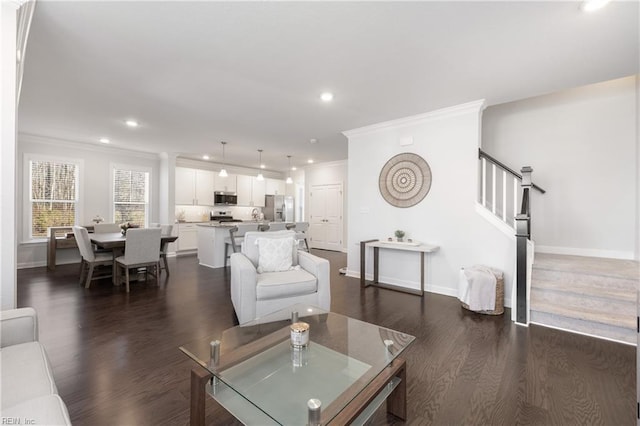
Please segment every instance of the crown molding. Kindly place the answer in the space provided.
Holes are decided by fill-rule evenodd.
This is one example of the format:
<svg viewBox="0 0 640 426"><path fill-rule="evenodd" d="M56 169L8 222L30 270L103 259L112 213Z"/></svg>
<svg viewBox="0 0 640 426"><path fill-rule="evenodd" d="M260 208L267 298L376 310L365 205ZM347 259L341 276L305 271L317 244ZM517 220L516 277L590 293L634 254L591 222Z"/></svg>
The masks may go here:
<svg viewBox="0 0 640 426"><path fill-rule="evenodd" d="M123 154L128 156L154 160L158 160L160 157L160 153L154 153L120 148L107 145L68 140L61 139L39 135L24 133L18 133L18 146L22 143L34 143L87 151L103 153L118 154Z"/></svg>
<svg viewBox="0 0 640 426"><path fill-rule="evenodd" d="M381 132L383 131L421 124L432 121L453 117L464 114L475 112L480 113L485 107L485 99L474 101L425 113L402 118L375 124L355 129L342 132L347 138Z"/></svg>

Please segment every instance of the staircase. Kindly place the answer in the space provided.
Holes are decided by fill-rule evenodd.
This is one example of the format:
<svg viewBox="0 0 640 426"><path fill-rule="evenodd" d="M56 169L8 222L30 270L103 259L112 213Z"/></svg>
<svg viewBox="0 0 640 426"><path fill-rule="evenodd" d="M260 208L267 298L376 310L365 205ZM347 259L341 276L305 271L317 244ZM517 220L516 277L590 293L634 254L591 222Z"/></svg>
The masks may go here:
<svg viewBox="0 0 640 426"><path fill-rule="evenodd" d="M531 311L530 322L633 344L636 344L636 321L637 309L636 304L637 290L640 279L640 265L637 261L536 253L532 272L531 293Z"/></svg>

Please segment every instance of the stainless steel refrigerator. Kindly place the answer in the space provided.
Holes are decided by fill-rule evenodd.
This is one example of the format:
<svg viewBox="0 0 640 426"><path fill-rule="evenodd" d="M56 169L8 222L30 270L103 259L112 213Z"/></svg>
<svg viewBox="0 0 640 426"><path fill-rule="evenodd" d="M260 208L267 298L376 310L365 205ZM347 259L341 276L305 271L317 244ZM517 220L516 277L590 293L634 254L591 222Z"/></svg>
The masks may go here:
<svg viewBox="0 0 640 426"><path fill-rule="evenodd" d="M263 209L264 217L266 221L275 222L294 222L294 199L292 196L276 195L265 195L265 206Z"/></svg>

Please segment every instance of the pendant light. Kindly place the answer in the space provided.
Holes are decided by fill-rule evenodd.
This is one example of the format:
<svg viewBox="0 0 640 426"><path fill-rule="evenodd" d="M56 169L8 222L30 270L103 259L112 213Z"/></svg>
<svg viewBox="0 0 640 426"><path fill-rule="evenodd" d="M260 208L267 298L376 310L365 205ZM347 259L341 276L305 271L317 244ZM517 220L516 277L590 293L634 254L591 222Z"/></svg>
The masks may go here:
<svg viewBox="0 0 640 426"><path fill-rule="evenodd" d="M286 184L292 184L293 182L291 175L291 155L287 155L288 161L288 176L286 180Z"/></svg>
<svg viewBox="0 0 640 426"><path fill-rule="evenodd" d="M221 141L222 146L223 160L222 164L223 162L222 168L219 173L219 177L228 177L228 174L226 170L224 165L225 161L225 145L228 143L224 141Z"/></svg>
<svg viewBox="0 0 640 426"><path fill-rule="evenodd" d="M262 168L262 164L261 157L263 151L262 149L258 149L259 155L259 167ZM257 179L259 181L263 181L264 179L264 177L261 171L258 172Z"/></svg>

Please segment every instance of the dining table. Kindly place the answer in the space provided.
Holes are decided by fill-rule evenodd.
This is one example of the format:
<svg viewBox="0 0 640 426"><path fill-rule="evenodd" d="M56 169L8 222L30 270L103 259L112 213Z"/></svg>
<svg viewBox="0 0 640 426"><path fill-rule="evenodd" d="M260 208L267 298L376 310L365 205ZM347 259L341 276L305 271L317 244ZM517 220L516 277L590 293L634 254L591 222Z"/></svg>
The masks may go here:
<svg viewBox="0 0 640 426"><path fill-rule="evenodd" d="M101 249L109 249L113 251L115 260L115 258L124 254L124 250L126 246L126 234L122 234L120 231L116 233L95 233L89 234L91 242ZM163 235L161 238L161 250L165 249L167 244L174 242L178 239L178 236L170 235ZM114 272L113 276L115 277L115 261L114 263ZM167 275L168 273L168 264L167 267Z"/></svg>

